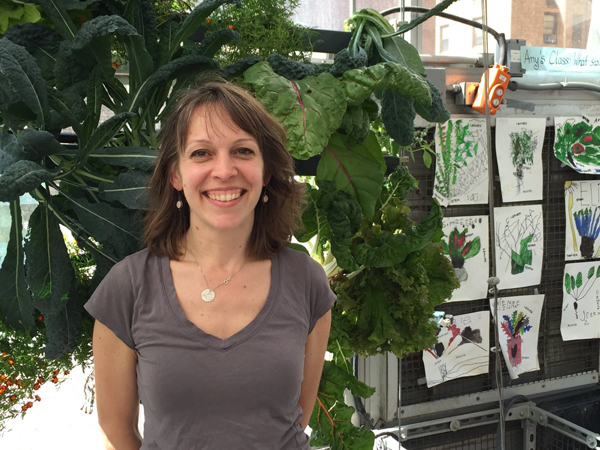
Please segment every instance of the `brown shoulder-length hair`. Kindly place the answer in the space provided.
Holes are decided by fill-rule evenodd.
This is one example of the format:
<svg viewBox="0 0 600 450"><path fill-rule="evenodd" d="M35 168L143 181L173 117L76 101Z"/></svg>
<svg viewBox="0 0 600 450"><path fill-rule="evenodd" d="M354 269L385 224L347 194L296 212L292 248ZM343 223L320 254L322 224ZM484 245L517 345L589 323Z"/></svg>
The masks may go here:
<svg viewBox="0 0 600 450"><path fill-rule="evenodd" d="M171 259L179 259L181 255L181 243L190 225L189 208L182 193L175 190L171 183L171 176L185 147L190 120L194 112L201 107L208 107L207 113L217 113L214 108L218 105L228 114L235 125L255 138L263 155L265 173L271 176L266 188L268 202L263 204L262 195L255 209L254 222L249 245L249 255L262 259L269 258L289 242L294 231L301 223L301 209L304 204L304 185L294 180L294 162L286 147L286 135L282 126L270 116L259 102L244 90L220 78L213 77L209 80L184 92L172 108L159 133L158 152L153 173L149 185L149 209L144 219L143 243L156 255L166 255ZM179 199L183 202L179 211L176 204Z"/></svg>

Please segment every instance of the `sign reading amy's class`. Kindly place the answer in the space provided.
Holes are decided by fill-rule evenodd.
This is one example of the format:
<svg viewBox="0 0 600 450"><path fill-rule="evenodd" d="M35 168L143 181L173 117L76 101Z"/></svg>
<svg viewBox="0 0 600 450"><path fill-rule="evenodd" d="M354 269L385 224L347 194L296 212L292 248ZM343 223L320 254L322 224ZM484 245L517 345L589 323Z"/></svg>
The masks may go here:
<svg viewBox="0 0 600 450"><path fill-rule="evenodd" d="M521 60L522 68L529 72L559 71L561 72L578 71L600 72L600 51L596 50L577 49L569 48L554 48L525 46L521 48Z"/></svg>

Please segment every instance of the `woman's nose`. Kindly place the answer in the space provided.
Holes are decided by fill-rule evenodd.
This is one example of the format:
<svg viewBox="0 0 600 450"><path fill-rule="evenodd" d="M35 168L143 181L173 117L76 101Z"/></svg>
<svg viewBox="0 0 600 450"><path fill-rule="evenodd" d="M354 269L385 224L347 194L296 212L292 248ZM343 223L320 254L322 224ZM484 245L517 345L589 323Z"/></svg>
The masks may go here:
<svg viewBox="0 0 600 450"><path fill-rule="evenodd" d="M216 159L212 174L214 178L225 179L229 179L237 174L237 169L235 161L230 155L225 156L221 156Z"/></svg>

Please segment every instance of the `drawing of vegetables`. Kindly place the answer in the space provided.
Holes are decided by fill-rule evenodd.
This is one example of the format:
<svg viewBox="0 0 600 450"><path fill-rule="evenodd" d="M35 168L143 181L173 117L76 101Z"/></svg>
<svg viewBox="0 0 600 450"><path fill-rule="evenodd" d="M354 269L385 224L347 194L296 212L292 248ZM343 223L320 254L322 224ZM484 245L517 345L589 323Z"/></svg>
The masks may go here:
<svg viewBox="0 0 600 450"><path fill-rule="evenodd" d="M457 278L462 282L466 281L468 278L468 274L464 266L465 260L475 256L479 253L481 246L479 235L472 240L467 242L466 239L467 227L460 233L456 227L449 233L448 243L442 240L443 249L445 254L449 255Z"/></svg>
<svg viewBox="0 0 600 450"><path fill-rule="evenodd" d="M582 272L578 272L575 277L567 272L565 272L564 285L566 293L571 296L574 300L573 306L574 308L576 318L578 318L577 308L578 310L578 302L585 298L592 288L597 280L600 276L600 265L598 265L597 269L593 266L588 270L586 283L583 285L583 279Z"/></svg>
<svg viewBox="0 0 600 450"><path fill-rule="evenodd" d="M439 153L436 158L437 163L436 174L436 188L439 193L448 199L453 196L452 190L456 183L459 168L468 166L468 159L477 155L478 143L472 140L473 135L469 130L469 124L463 124L461 119L454 122L451 120L447 122L445 133L442 126L438 126L439 142ZM454 148L452 144L452 138L453 134L455 138Z"/></svg>
<svg viewBox="0 0 600 450"><path fill-rule="evenodd" d="M520 194L524 176L523 171L523 166L527 164L533 164L533 159L535 150L537 147L537 138L533 136L532 130L525 129L520 132L514 132L510 133L511 151L512 162L515 169L515 175L517 179L517 192Z"/></svg>
<svg viewBox="0 0 600 450"><path fill-rule="evenodd" d="M577 163L585 165L600 167L600 126L593 127L584 120L577 122L574 119L570 119L556 129L556 138L554 148L555 155L558 159L574 168L577 167Z"/></svg>
<svg viewBox="0 0 600 450"><path fill-rule="evenodd" d="M581 255L586 259L591 259L593 254L595 241L600 233L600 214L598 214L598 206L592 210L592 208L586 208L575 212L573 216L576 225L577 231L581 238L581 243L580 247Z"/></svg>
<svg viewBox="0 0 600 450"><path fill-rule="evenodd" d="M526 214L517 214L507 219L503 225L501 222L496 223L496 245L499 251L505 254L510 260L511 275L515 275L523 273L526 265L531 265L533 261L533 252L529 247L542 239L541 220L541 214L531 210Z"/></svg>
<svg viewBox="0 0 600 450"><path fill-rule="evenodd" d="M509 359L513 367L521 363L522 359L521 355L522 335L532 329L532 325L529 324L529 318L521 312L514 310L511 316L503 315L504 320L501 324L501 328L508 337L507 344Z"/></svg>

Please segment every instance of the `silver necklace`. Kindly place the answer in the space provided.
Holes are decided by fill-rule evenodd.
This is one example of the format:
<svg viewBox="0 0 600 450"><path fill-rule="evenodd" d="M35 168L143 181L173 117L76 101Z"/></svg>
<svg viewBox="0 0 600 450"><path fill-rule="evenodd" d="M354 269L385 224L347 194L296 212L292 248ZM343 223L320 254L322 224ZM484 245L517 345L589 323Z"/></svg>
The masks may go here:
<svg viewBox="0 0 600 450"><path fill-rule="evenodd" d="M188 244L188 249L194 260L197 266L201 272L204 278L207 288L202 291L201 295L202 299L206 302L211 302L215 299L216 295L215 290L222 285L228 284L230 280L238 274L244 266L245 262L242 265L238 271L231 276L226 277L223 281L216 286L210 289L207 279L203 270L199 264L194 254Z"/></svg>

